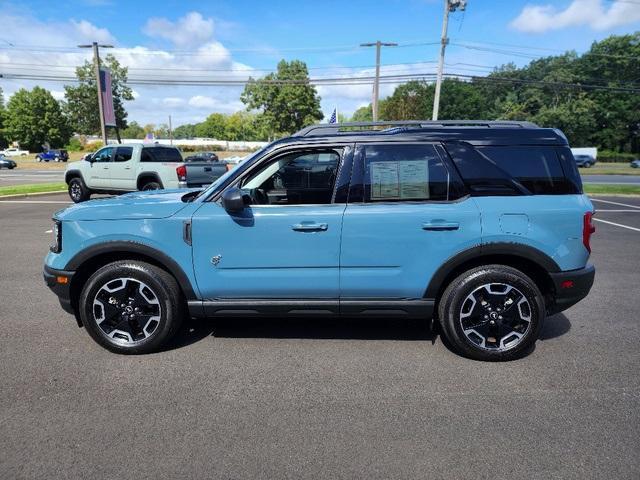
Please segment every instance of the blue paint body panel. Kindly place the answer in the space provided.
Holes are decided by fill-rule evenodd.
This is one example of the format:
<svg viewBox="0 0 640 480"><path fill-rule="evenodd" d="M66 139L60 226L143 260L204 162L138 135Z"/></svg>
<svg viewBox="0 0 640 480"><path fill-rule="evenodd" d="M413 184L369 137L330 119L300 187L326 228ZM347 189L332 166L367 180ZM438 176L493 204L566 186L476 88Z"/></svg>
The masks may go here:
<svg viewBox="0 0 640 480"><path fill-rule="evenodd" d="M193 251L194 267L199 287L204 299L244 297L249 298L337 298L339 287L339 259L342 216L346 205L338 204L311 206L256 206L245 209L240 215L230 215L216 202L205 202L193 216ZM326 225L326 230L306 231L296 231L292 227L296 225L308 226L314 224ZM210 260L216 255L220 255L219 265L214 266Z"/></svg>

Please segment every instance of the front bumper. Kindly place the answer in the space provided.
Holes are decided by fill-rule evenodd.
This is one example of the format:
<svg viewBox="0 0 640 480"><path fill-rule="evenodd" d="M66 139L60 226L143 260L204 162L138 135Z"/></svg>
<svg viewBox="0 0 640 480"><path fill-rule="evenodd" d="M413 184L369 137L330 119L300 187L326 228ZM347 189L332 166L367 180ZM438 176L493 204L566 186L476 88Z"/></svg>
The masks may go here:
<svg viewBox="0 0 640 480"><path fill-rule="evenodd" d="M584 298L589 292L593 284L595 276L595 267L589 264L581 269L555 273L550 274L555 290L554 300L548 308L548 314L551 315L565 310L574 305Z"/></svg>
<svg viewBox="0 0 640 480"><path fill-rule="evenodd" d="M43 275L45 282L50 289L58 296L61 307L67 312L71 314L75 314L71 302L70 293L71 295L71 284L72 278L75 272L71 271L60 270L52 268L45 264L44 266ZM66 281L61 280L66 278Z"/></svg>

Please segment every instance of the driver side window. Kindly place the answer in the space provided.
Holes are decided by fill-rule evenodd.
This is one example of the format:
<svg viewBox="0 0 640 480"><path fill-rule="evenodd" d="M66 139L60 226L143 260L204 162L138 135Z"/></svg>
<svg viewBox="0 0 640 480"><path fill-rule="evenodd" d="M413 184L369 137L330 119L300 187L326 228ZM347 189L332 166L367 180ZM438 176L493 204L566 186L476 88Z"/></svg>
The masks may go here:
<svg viewBox="0 0 640 480"><path fill-rule="evenodd" d="M96 162L110 162L111 160L112 155L113 147L106 147L97 152L92 159Z"/></svg>
<svg viewBox="0 0 640 480"><path fill-rule="evenodd" d="M292 153L279 157L245 179L240 187L250 196L252 205L288 205L327 204L331 203L340 160L340 152L333 150L323 150L321 151L308 151Z"/></svg>

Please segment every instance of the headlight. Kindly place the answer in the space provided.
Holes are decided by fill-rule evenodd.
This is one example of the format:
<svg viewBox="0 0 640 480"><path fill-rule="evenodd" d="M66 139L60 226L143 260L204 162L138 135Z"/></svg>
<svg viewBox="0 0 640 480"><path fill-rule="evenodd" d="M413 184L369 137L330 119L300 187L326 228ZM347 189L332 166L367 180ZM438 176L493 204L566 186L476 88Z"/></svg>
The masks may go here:
<svg viewBox="0 0 640 480"><path fill-rule="evenodd" d="M54 219L53 222L54 222L52 231L53 233L52 244L51 242L50 248L51 252L56 253L60 253L62 248L62 221Z"/></svg>

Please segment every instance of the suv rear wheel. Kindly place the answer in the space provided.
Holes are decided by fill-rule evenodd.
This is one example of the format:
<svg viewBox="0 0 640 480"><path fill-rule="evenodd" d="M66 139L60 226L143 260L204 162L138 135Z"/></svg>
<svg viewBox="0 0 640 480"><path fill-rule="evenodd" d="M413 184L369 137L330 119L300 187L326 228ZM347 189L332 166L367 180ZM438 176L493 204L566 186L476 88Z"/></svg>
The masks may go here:
<svg viewBox="0 0 640 480"><path fill-rule="evenodd" d="M82 291L78 307L82 322L93 339L101 345L115 353L134 354L150 353L157 350L176 333L182 323L184 304L179 287L173 276L158 267L139 261L119 261L106 265L98 270L89 278Z"/></svg>
<svg viewBox="0 0 640 480"><path fill-rule="evenodd" d="M470 270L455 278L444 292L440 301L438 313L445 336L456 350L469 358L492 361L513 359L528 351L538 337L545 315L544 301L541 292L533 281L519 270L503 265L487 265Z"/></svg>
<svg viewBox="0 0 640 480"><path fill-rule="evenodd" d="M80 177L74 177L69 181L68 188L68 192L70 197L74 203L78 203L89 200L91 192Z"/></svg>

